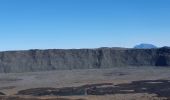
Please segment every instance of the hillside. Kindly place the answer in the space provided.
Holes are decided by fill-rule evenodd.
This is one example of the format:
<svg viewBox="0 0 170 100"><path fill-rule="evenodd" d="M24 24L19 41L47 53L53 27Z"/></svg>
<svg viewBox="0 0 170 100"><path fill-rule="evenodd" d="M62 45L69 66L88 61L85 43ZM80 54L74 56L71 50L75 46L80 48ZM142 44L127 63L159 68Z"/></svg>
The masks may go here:
<svg viewBox="0 0 170 100"><path fill-rule="evenodd" d="M153 49L128 49L122 48L116 49L118 48L109 48L89 49L69 49L67 50L63 49L59 49L39 50L17 51L12 51L0 52L0 71L1 73L18 72L25 72L42 71L53 70L74 69L79 69L100 68L110 68L115 67L136 66L170 66L170 48L163 47L165 48Z"/></svg>

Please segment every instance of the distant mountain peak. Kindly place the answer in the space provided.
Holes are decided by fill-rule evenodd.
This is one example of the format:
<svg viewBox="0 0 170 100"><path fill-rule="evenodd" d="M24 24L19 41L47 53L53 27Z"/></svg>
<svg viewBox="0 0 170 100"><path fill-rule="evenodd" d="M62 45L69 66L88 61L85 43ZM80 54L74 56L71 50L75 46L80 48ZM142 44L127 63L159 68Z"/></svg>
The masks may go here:
<svg viewBox="0 0 170 100"><path fill-rule="evenodd" d="M149 49L156 48L158 47L152 44L145 43L141 43L141 44L134 46L134 48L139 49Z"/></svg>

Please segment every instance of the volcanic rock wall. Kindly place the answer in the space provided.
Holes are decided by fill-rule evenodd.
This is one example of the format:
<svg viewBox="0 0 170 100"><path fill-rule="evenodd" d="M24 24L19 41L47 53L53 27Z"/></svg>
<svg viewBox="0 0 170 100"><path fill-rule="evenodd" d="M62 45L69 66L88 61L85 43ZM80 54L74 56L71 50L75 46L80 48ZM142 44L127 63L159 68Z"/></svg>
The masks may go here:
<svg viewBox="0 0 170 100"><path fill-rule="evenodd" d="M170 66L170 48L167 48L163 47L165 48L153 49L124 49L118 48L120 49L114 48L109 48L89 49L70 49L66 50L62 49L39 50L18 51L12 51L0 52L0 71L1 73L6 72L4 73L13 72L25 72L54 70L73 69L78 69L99 68L107 68L118 67L123 66L121 67L128 66Z"/></svg>

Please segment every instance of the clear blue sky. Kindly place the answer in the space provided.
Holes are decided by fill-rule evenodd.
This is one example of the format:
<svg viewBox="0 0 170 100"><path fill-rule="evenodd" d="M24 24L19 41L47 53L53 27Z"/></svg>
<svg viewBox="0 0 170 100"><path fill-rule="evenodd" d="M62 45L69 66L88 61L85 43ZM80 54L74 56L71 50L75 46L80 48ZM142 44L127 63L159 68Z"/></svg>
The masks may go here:
<svg viewBox="0 0 170 100"><path fill-rule="evenodd" d="M0 50L15 50L32 49L67 48L85 48L108 47L132 47L137 44L142 43L151 43L160 46L170 45L170 0L0 0Z"/></svg>

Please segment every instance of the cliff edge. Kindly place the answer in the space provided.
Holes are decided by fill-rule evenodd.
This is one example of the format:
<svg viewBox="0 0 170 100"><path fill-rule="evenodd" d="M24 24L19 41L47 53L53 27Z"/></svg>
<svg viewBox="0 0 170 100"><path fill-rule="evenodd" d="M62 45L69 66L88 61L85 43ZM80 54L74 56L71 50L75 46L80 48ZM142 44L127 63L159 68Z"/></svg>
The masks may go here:
<svg viewBox="0 0 170 100"><path fill-rule="evenodd" d="M166 47L162 47L164 48L150 49L135 49L115 48L108 48L88 49L67 49L69 50L63 49L59 49L39 50L15 51L12 51L0 52L0 73L21 72L26 72L43 71L54 70L75 69L79 69L100 68L107 68L118 67L123 66L121 67L130 66L170 66L170 48Z"/></svg>

